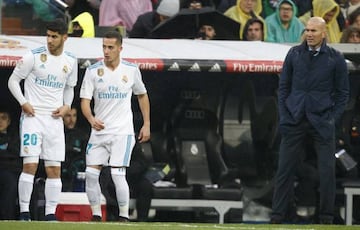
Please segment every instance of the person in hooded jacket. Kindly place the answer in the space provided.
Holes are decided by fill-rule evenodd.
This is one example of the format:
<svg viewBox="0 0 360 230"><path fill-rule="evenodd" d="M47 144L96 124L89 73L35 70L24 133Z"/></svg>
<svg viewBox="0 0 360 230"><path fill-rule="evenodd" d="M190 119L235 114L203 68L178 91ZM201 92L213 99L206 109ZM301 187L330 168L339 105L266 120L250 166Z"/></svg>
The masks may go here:
<svg viewBox="0 0 360 230"><path fill-rule="evenodd" d="M336 43L340 42L341 35L341 29L338 23L337 18L340 13L340 6L334 1L336 0L313 0L312 4L313 8L313 9L309 11L299 18L303 23L305 26L307 22L311 17L316 16L320 17L324 19L326 23L327 41L329 43Z"/></svg>
<svg viewBox="0 0 360 230"><path fill-rule="evenodd" d="M70 36L75 37L79 37L90 38L95 37L95 29L94 22L93 18L91 14L87 12L83 12L73 19L71 23L68 31Z"/></svg>
<svg viewBox="0 0 360 230"><path fill-rule="evenodd" d="M151 33L154 28L161 23L178 13L180 8L180 0L162 0L159 4L156 9L150 12L145 13L139 16L133 26L131 31L129 33L129 38L156 38Z"/></svg>
<svg viewBox="0 0 360 230"><path fill-rule="evenodd" d="M278 5L275 12L267 17L265 20L267 31L266 42L288 43L296 43L300 41L304 27L303 23L296 17L297 12L297 8L292 0L282 0Z"/></svg>
<svg viewBox="0 0 360 230"><path fill-rule="evenodd" d="M129 1L109 0L102 0L100 5L99 18L99 26L124 26L127 32L131 31L134 24L139 16L145 13L149 12L153 10L153 3L149 0L133 0Z"/></svg>
<svg viewBox="0 0 360 230"><path fill-rule="evenodd" d="M249 19L254 18L258 18L263 21L265 20L259 15L262 11L262 5L261 0L237 0L236 5L233 6L226 11L225 11L224 15L229 17L238 22L241 24L239 33L240 39L241 41L243 38L243 34L244 26Z"/></svg>

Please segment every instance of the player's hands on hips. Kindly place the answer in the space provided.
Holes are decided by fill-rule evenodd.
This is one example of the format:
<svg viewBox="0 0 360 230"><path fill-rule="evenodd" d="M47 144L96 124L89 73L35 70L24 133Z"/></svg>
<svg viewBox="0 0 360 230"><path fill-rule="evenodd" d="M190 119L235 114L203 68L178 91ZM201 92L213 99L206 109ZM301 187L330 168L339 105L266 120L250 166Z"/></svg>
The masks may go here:
<svg viewBox="0 0 360 230"><path fill-rule="evenodd" d="M150 127L145 125L140 129L140 131L138 137L139 142L142 143L148 141L150 138Z"/></svg>
<svg viewBox="0 0 360 230"><path fill-rule="evenodd" d="M53 110L52 116L56 118L63 117L69 112L70 108L68 105L64 105L60 107L54 111Z"/></svg>
<svg viewBox="0 0 360 230"><path fill-rule="evenodd" d="M35 112L31 104L27 102L26 103L22 105L22 109L25 114L29 116L34 116L35 114Z"/></svg>
<svg viewBox="0 0 360 230"><path fill-rule="evenodd" d="M97 131L99 131L105 128L104 124L105 123L100 120L94 117L90 120L91 127L95 129Z"/></svg>

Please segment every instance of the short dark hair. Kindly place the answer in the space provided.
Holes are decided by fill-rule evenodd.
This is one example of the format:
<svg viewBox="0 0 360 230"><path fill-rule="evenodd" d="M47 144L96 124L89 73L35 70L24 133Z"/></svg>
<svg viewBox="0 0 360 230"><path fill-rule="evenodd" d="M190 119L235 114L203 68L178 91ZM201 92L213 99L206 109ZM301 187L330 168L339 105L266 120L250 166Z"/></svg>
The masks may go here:
<svg viewBox="0 0 360 230"><path fill-rule="evenodd" d="M349 25L351 25L355 22L358 15L360 15L360 7L357 8L349 15L348 16Z"/></svg>
<svg viewBox="0 0 360 230"><path fill-rule="evenodd" d="M107 31L104 36L104 38L115 38L119 44L123 44L122 43L123 38L119 31L115 30L109 30L111 31Z"/></svg>
<svg viewBox="0 0 360 230"><path fill-rule="evenodd" d="M0 113L4 113L8 115L10 120L11 120L11 117L12 115L9 109L10 108L8 108L5 106L0 106Z"/></svg>
<svg viewBox="0 0 360 230"><path fill-rule="evenodd" d="M55 32L57 32L62 35L67 34L68 30L68 27L64 20L59 18L56 18L56 19L47 23L46 28L48 30Z"/></svg>

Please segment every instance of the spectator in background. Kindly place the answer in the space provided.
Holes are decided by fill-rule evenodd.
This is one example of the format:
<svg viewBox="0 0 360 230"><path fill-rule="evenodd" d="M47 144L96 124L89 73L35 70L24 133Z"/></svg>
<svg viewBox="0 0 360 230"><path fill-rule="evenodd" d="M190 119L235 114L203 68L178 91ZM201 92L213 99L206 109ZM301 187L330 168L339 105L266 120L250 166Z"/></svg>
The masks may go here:
<svg viewBox="0 0 360 230"><path fill-rule="evenodd" d="M296 0L292 1L296 4L298 11L298 12L296 16L299 17L306 13L307 12L312 9L312 0Z"/></svg>
<svg viewBox="0 0 360 230"><path fill-rule="evenodd" d="M358 8L351 13L348 18L348 24L349 26L352 25L356 27L360 28L360 7Z"/></svg>
<svg viewBox="0 0 360 230"><path fill-rule="evenodd" d="M252 18L258 18L263 21L263 18L259 15L262 11L262 7L261 0L237 0L237 2L235 6L233 6L227 10L224 14L225 15L240 23L241 25L240 29L239 34L241 41L243 38L243 33L244 29L243 25L245 25L248 20Z"/></svg>
<svg viewBox="0 0 360 230"><path fill-rule="evenodd" d="M200 40L211 40L215 39L216 33L215 29L212 25L208 25L204 24L200 26L198 33L195 38L195 39ZM198 10L204 7L214 7L211 0L185 0L182 8L180 11L180 13L182 9Z"/></svg>
<svg viewBox="0 0 360 230"><path fill-rule="evenodd" d="M268 16L274 12L278 3L281 1L279 0L262 0L262 8L261 16L264 18ZM295 0L292 2L294 2L298 9L297 15L296 16L298 17L302 15L306 12L312 9L312 4L311 6L312 1L310 0ZM235 5L236 4L236 0L221 0L217 7L217 10L223 13L231 7Z"/></svg>
<svg viewBox="0 0 360 230"><path fill-rule="evenodd" d="M58 17L62 17L63 16L58 14L61 13L55 9L58 9L55 7L51 7L51 6L48 2L44 1L25 0L25 2L32 5L33 13L32 19L37 27L36 29L38 34L43 35L46 33L45 27L48 22L53 20Z"/></svg>
<svg viewBox="0 0 360 230"><path fill-rule="evenodd" d="M69 7L69 13L72 19L76 18L79 15L85 12L87 12L91 14L94 21L94 25L98 25L99 23L99 10L100 4L103 0L63 0Z"/></svg>
<svg viewBox="0 0 360 230"><path fill-rule="evenodd" d="M0 220L16 220L19 212L17 209L18 189L17 190L18 179L22 169L22 161L19 154L20 147L19 145L20 143L18 133L12 131L9 127L11 123L11 116L9 111L5 108L0 108L0 176Z"/></svg>
<svg viewBox="0 0 360 230"><path fill-rule="evenodd" d="M279 0L262 0L262 7L263 9L261 15L264 19L265 18L274 13L275 12L278 5L281 1Z"/></svg>
<svg viewBox="0 0 360 230"><path fill-rule="evenodd" d="M216 32L213 26L209 25L202 25L199 30L198 36L194 39L203 40L211 40L215 39L216 35Z"/></svg>
<svg viewBox="0 0 360 230"><path fill-rule="evenodd" d="M226 12L227 10L236 4L236 0L221 0L218 6L217 5L217 10L221 12L222 13Z"/></svg>
<svg viewBox="0 0 360 230"><path fill-rule="evenodd" d="M34 13L34 18L32 19L39 19L46 22L53 20L57 17L59 12L55 11L47 2L41 1L25 0L25 2L32 5Z"/></svg>
<svg viewBox="0 0 360 230"><path fill-rule="evenodd" d="M183 7L180 8L197 9L201 9L203 7L214 7L211 1L212 0L188 0L184 1Z"/></svg>
<svg viewBox="0 0 360 230"><path fill-rule="evenodd" d="M343 43L356 43L356 44L360 43L360 27L358 27L351 25L352 26L348 26L343 32L340 42Z"/></svg>
<svg viewBox="0 0 360 230"><path fill-rule="evenodd" d="M268 16L265 20L267 31L266 42L288 43L296 43L300 41L304 27L303 23L296 17L297 12L297 8L295 4L290 0L281 0L275 11L272 15Z"/></svg>
<svg viewBox="0 0 360 230"><path fill-rule="evenodd" d="M69 36L76 37L95 37L95 29L94 22L93 18L91 14L87 12L83 12L74 19L71 21L68 33L69 33Z"/></svg>
<svg viewBox="0 0 360 230"><path fill-rule="evenodd" d="M152 38L148 36L150 36L150 32L160 23L164 21L173 16L179 12L180 4L179 0L162 0L154 11L148 12L139 16L136 21L132 29L129 34L130 39L131 38Z"/></svg>
<svg viewBox="0 0 360 230"><path fill-rule="evenodd" d="M248 20L244 27L243 38L244 41L264 41L264 25L263 21L257 18L253 18Z"/></svg>
<svg viewBox="0 0 360 230"><path fill-rule="evenodd" d="M340 12L340 8L338 4L333 0L313 0L312 4L313 6L313 10L309 11L299 18L305 26L307 22L312 16L317 16L322 18L326 21L327 41L329 43L336 43L340 42L341 32L340 27L337 21L337 16L338 16Z"/></svg>
<svg viewBox="0 0 360 230"><path fill-rule="evenodd" d="M88 136L86 132L79 128L77 126L78 111L74 106L63 118L64 122L65 132L65 141L66 151L65 160L62 164L62 177L63 185L62 192L70 192L80 189L75 187L74 180L76 177L78 172L85 172L85 153Z"/></svg>
<svg viewBox="0 0 360 230"><path fill-rule="evenodd" d="M127 32L130 32L132 29L134 24L139 16L145 13L150 12L153 10L152 2L149 0L131 0L126 1L112 0L102 0L100 5L99 22L99 26L124 26Z"/></svg>
<svg viewBox="0 0 360 230"><path fill-rule="evenodd" d="M350 15L355 11L355 10L360 9L360 0L349 0L344 4L342 5L344 5L341 9L341 10L343 14L345 19L348 20Z"/></svg>

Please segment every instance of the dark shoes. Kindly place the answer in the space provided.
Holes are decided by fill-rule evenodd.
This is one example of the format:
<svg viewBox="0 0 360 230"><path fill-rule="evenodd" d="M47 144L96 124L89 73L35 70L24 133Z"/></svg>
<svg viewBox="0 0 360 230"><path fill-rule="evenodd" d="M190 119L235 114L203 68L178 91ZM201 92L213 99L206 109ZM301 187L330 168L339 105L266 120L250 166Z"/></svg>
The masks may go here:
<svg viewBox="0 0 360 230"><path fill-rule="evenodd" d="M279 215L272 215L270 220L270 224L282 224L283 220L283 218Z"/></svg>
<svg viewBox="0 0 360 230"><path fill-rule="evenodd" d="M93 215L92 219L90 220L93 222L100 222L102 221L102 217L97 215ZM117 219L118 222L129 222L129 219L125 217L119 216Z"/></svg>
<svg viewBox="0 0 360 230"><path fill-rule="evenodd" d="M45 216L45 221L57 221L55 214L49 214Z"/></svg>
<svg viewBox="0 0 360 230"><path fill-rule="evenodd" d="M97 215L93 215L92 219L90 220L93 222L101 222L102 221L102 217Z"/></svg>
<svg viewBox="0 0 360 230"><path fill-rule="evenodd" d="M118 222L129 222L129 219L125 217L119 216L118 218Z"/></svg>
<svg viewBox="0 0 360 230"><path fill-rule="evenodd" d="M19 216L19 220L22 221L31 221L30 213L28 212L21 212Z"/></svg>
<svg viewBox="0 0 360 230"><path fill-rule="evenodd" d="M320 219L319 222L319 224L324 225L329 225L333 224L333 221L329 219Z"/></svg>
<svg viewBox="0 0 360 230"><path fill-rule="evenodd" d="M270 220L270 224L282 224L282 220L274 218L271 218Z"/></svg>
<svg viewBox="0 0 360 230"><path fill-rule="evenodd" d="M334 217L331 215L326 215L322 214L324 215L319 215L319 224L325 225L329 225L333 224Z"/></svg>
<svg viewBox="0 0 360 230"><path fill-rule="evenodd" d="M29 212L21 212L19 216L19 220L22 221L31 221L31 217ZM45 216L44 220L47 221L57 221L55 214L49 214Z"/></svg>

